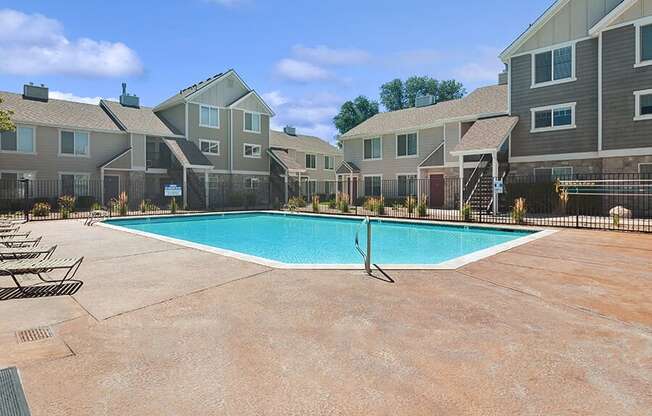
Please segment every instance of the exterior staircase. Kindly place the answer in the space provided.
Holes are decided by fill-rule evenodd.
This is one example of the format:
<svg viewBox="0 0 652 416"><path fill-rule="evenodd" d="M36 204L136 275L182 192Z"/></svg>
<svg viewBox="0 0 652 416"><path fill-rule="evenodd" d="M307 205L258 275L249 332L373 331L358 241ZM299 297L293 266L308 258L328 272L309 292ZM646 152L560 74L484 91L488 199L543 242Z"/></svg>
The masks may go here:
<svg viewBox="0 0 652 416"><path fill-rule="evenodd" d="M493 203L493 180L492 173L493 169L491 157L486 155L482 157L465 186L464 193L464 199L466 203L470 205L473 212L488 213L492 213ZM504 179L509 174L509 164L505 162L499 164L499 177Z"/></svg>

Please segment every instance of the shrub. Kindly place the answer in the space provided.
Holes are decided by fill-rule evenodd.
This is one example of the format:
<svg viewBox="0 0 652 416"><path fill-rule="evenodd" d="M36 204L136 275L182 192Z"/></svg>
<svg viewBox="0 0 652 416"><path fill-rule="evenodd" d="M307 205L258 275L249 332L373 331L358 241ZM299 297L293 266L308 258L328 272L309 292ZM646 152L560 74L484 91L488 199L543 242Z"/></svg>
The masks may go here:
<svg viewBox="0 0 652 416"><path fill-rule="evenodd" d="M103 208L98 202L94 202L90 207L90 210L93 211L98 211L103 209Z"/></svg>
<svg viewBox="0 0 652 416"><path fill-rule="evenodd" d="M612 213L612 218L614 228L615 227L619 227L620 225L620 214L616 213L614 213L613 215Z"/></svg>
<svg viewBox="0 0 652 416"><path fill-rule="evenodd" d="M514 201L514 205L511 214L512 219L519 224L523 224L524 220L527 210L526 202L525 198L519 198Z"/></svg>
<svg viewBox="0 0 652 416"><path fill-rule="evenodd" d="M233 207L240 207L243 205L245 198L243 194L236 192L234 192L230 194L229 193L229 197L228 206Z"/></svg>
<svg viewBox="0 0 652 416"><path fill-rule="evenodd" d="M331 209L337 209L338 204L336 199L332 199L328 201L328 208Z"/></svg>
<svg viewBox="0 0 652 416"><path fill-rule="evenodd" d="M425 194L423 194L417 206L416 207L417 211L417 215L420 217L425 217L427 214L427 210L428 196Z"/></svg>
<svg viewBox="0 0 652 416"><path fill-rule="evenodd" d="M121 192L118 197L119 198L115 198L111 201L112 209L118 212L120 216L126 216L128 211L128 197L126 192Z"/></svg>
<svg viewBox="0 0 652 416"><path fill-rule="evenodd" d="M75 204L76 200L74 196L64 195L58 198L57 202L62 219L66 219L70 218L70 213L74 212Z"/></svg>
<svg viewBox="0 0 652 416"><path fill-rule="evenodd" d="M159 210L158 206L155 205L151 200L145 199L141 201L139 205L139 210L143 213L150 211L155 211Z"/></svg>
<svg viewBox="0 0 652 416"><path fill-rule="evenodd" d="M45 202L39 202L35 204L34 205L31 210L31 215L35 216L36 217L46 217L50 215L51 211L51 207L49 203Z"/></svg>
<svg viewBox="0 0 652 416"><path fill-rule="evenodd" d="M410 196L405 199L404 205L407 210L409 214L412 214L414 211L415 206L416 208L417 203L416 198Z"/></svg>
<svg viewBox="0 0 652 416"><path fill-rule="evenodd" d="M384 215L385 211L385 201L382 196L377 198L375 197L371 197L366 199L363 205L363 207L367 210L374 212L379 215Z"/></svg>
<svg viewBox="0 0 652 416"><path fill-rule="evenodd" d="M288 202L288 206L291 210L295 210L298 208L303 208L307 206L306 201L300 196L295 196L297 197L293 197L289 198Z"/></svg>
<svg viewBox="0 0 652 416"><path fill-rule="evenodd" d="M336 204L337 208L338 209L343 213L348 213L349 211L349 198L348 194L344 193L339 193L337 196Z"/></svg>
<svg viewBox="0 0 652 416"><path fill-rule="evenodd" d="M175 214L177 213L178 207L177 202L175 197L174 196L171 200L169 207L171 214Z"/></svg>
<svg viewBox="0 0 652 416"><path fill-rule="evenodd" d="M74 196L64 195L59 197L57 203L58 201L59 210L63 212L63 211L72 212L74 211L76 202L76 198Z"/></svg>
<svg viewBox="0 0 652 416"><path fill-rule="evenodd" d="M466 203L461 210L461 213L463 220L467 222L470 221L471 217L472 209L471 205L468 203Z"/></svg>
<svg viewBox="0 0 652 416"><path fill-rule="evenodd" d="M318 195L316 195L312 197L312 211L318 213L320 210L320 199Z"/></svg>

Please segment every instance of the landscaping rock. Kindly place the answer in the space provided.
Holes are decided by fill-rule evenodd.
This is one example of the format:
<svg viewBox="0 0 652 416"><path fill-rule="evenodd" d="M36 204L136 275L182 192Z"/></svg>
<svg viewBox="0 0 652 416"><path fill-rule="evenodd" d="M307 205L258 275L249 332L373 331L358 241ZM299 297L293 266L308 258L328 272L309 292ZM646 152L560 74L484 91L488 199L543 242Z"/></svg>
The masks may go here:
<svg viewBox="0 0 652 416"><path fill-rule="evenodd" d="M609 211L610 216L613 217L617 215L621 218L632 218L632 211L622 206L616 206Z"/></svg>

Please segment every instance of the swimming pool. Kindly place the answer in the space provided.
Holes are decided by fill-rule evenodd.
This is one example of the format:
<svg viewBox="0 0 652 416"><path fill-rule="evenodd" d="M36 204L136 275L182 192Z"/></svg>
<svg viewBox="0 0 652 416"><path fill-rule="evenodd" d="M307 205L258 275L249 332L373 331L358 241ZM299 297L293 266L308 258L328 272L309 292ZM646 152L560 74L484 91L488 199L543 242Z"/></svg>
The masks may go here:
<svg viewBox="0 0 652 416"><path fill-rule="evenodd" d="M366 242L366 231L361 218L334 217L266 212L240 213L162 217L150 217L108 220L102 225L141 235L235 257L275 267L288 268L361 268L364 260L355 249L355 237L358 232L360 243L364 251ZM374 219L372 223L372 262L386 268L454 268L541 237L547 232L462 226Z"/></svg>

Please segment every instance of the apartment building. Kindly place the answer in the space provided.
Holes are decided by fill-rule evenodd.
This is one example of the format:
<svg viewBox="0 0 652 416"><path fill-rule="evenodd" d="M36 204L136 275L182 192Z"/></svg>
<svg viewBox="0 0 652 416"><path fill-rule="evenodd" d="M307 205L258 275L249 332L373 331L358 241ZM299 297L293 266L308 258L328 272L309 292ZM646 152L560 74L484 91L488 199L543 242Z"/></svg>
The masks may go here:
<svg viewBox="0 0 652 416"><path fill-rule="evenodd" d="M164 185L175 184L183 187L183 200L187 205L201 207L217 203L218 194L210 190L228 184L230 190L262 194L270 178L270 120L275 114L256 91L251 89L233 69L181 90L154 108L141 106L138 97L127 92L125 83L118 102L103 100L97 105L50 99L47 86L26 84L22 94L0 92L2 109L12 110L16 131L0 132L0 179L6 182L27 179L34 181L32 197L49 197L65 194L91 197L96 201L106 203L123 191L127 192L133 201L162 199ZM335 154L318 138L296 137L297 148L280 144L275 147L296 154L321 155L314 160L319 166ZM328 169L313 169L312 165L305 170L317 180L327 177Z"/></svg>
<svg viewBox="0 0 652 416"><path fill-rule="evenodd" d="M297 194L299 190L305 196L319 195L325 198L331 198L336 192L335 182L336 178L335 169L343 161L343 155L341 150L318 137L306 135L297 134L296 129L288 126L281 131L270 130L270 146L271 168L272 175L282 178L286 187L285 192L289 192L288 187L300 187L293 192Z"/></svg>
<svg viewBox="0 0 652 416"><path fill-rule="evenodd" d="M558 0L499 56L507 68L499 77L499 85L480 89L460 100L429 105L428 97L421 98L424 107L379 114L342 136L344 161L337 172L345 188L357 196L380 195L384 179L398 179L398 194L414 194L407 184L412 179L430 179L426 190L432 207L443 206L443 179L449 177L459 177L458 203L467 200L470 187L477 187L470 177L478 171L489 177L499 178L509 174L551 179L586 173L637 173L652 174L652 0ZM357 182L364 183L358 191Z"/></svg>

